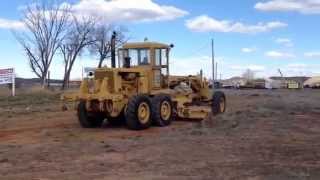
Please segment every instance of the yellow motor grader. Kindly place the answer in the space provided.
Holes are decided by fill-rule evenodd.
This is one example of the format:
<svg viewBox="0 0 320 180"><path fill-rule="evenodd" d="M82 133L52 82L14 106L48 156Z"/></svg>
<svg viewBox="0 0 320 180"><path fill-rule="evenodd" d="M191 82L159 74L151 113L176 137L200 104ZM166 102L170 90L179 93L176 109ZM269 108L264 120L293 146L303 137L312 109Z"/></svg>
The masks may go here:
<svg viewBox="0 0 320 180"><path fill-rule="evenodd" d="M201 120L205 118L212 112L213 115L225 112L226 108L226 98L223 92L215 91L209 88L209 82L203 77L202 72L194 76L171 76L169 73L169 54L174 45L170 45L154 42L141 42L137 43L130 43L124 44L122 48L118 50L118 64L114 55L112 58L112 68L105 67L97 69L82 81L79 92L71 94L66 94L62 95L63 102L74 102L76 106L78 118L82 127L87 128L91 128L100 127L105 120L110 124L115 125L125 122L128 128L134 130L142 130L148 128L152 125L164 127L170 125L175 118L184 119Z"/></svg>

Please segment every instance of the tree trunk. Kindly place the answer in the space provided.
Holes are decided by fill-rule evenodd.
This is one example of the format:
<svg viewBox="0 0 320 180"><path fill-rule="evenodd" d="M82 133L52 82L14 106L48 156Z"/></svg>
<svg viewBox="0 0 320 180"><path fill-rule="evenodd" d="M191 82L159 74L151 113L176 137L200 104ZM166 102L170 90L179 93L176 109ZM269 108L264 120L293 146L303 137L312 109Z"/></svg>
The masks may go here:
<svg viewBox="0 0 320 180"><path fill-rule="evenodd" d="M100 57L98 68L101 68L104 60L106 58Z"/></svg>
<svg viewBox="0 0 320 180"><path fill-rule="evenodd" d="M64 79L63 83L62 90L64 90L69 87L69 85L70 77L74 62L75 62L77 55L78 54L74 55L73 59L67 68L66 66L65 69Z"/></svg>
<svg viewBox="0 0 320 180"><path fill-rule="evenodd" d="M47 76L46 78L47 74L46 72L43 72L42 75L41 79L40 77L41 82L40 83L42 88L45 89L47 80Z"/></svg>
<svg viewBox="0 0 320 180"><path fill-rule="evenodd" d="M68 70L67 72L68 67L68 64L65 64L64 74L63 83L61 89L61 90L65 90L67 85L67 81L66 77Z"/></svg>
<svg viewBox="0 0 320 180"><path fill-rule="evenodd" d="M65 73L63 81L62 88L60 89L64 90L68 87L69 79L70 75L69 71Z"/></svg>
<svg viewBox="0 0 320 180"><path fill-rule="evenodd" d="M64 75L63 83L61 89L61 90L65 90L66 86L66 77Z"/></svg>

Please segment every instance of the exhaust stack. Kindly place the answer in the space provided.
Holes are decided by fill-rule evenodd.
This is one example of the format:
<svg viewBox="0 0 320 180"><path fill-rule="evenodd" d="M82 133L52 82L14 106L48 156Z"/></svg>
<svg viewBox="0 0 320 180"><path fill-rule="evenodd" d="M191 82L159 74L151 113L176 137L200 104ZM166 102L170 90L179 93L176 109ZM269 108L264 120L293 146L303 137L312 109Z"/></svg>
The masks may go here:
<svg viewBox="0 0 320 180"><path fill-rule="evenodd" d="M116 44L116 32L114 31L112 35L111 42L111 62L112 68L116 68L116 46L115 48Z"/></svg>

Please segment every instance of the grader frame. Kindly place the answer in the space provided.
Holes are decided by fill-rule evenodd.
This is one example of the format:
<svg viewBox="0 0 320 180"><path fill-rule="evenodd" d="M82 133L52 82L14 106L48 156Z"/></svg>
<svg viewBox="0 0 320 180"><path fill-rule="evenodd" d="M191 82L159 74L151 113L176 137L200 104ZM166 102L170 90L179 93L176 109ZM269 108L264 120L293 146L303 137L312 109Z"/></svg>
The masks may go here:
<svg viewBox="0 0 320 180"><path fill-rule="evenodd" d="M171 76L169 73L169 54L173 46L154 42L141 42L137 43L128 43L118 50L118 67L115 67L115 62L112 68L105 67L97 69L93 74L93 77L84 79L81 84L79 92L68 94L64 94L61 99L65 102L70 101L75 102L77 109L79 122L84 128L100 127L106 118L110 124L119 124L125 122L129 129L140 130L148 128L153 124L159 126L168 126L175 118L188 119L196 119L201 120L207 117L211 112L214 114L223 113L226 108L226 100L225 95L221 92L213 92L209 87L208 81L203 77L202 72L194 76Z"/></svg>

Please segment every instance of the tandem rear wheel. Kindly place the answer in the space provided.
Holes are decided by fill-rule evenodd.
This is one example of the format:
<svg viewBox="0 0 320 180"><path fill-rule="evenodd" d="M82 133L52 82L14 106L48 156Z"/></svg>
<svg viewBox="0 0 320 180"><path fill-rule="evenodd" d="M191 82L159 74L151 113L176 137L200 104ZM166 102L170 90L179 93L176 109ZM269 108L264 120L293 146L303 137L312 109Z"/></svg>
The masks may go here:
<svg viewBox="0 0 320 180"><path fill-rule="evenodd" d="M152 109L151 102L149 97L145 95L138 95L133 97L129 100L125 114L126 123L128 128L132 130L141 130L146 129L150 127L152 123Z"/></svg>
<svg viewBox="0 0 320 180"><path fill-rule="evenodd" d="M128 128L134 130L141 130L149 128L153 124L160 127L164 127L170 125L174 117L173 114L173 107L172 102L170 96L162 95L157 95L151 98L146 95L139 95L132 97L129 101L125 115L126 123Z"/></svg>
<svg viewBox="0 0 320 180"><path fill-rule="evenodd" d="M173 106L170 96L164 95L159 95L152 98L152 116L153 124L160 127L164 127L170 125L174 118L173 111L174 113Z"/></svg>

